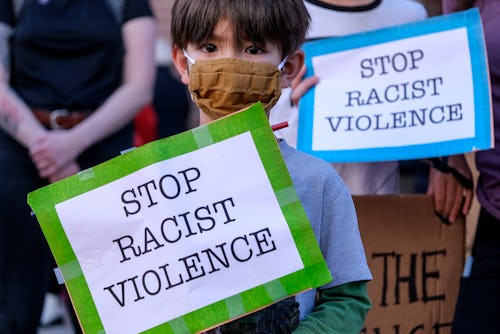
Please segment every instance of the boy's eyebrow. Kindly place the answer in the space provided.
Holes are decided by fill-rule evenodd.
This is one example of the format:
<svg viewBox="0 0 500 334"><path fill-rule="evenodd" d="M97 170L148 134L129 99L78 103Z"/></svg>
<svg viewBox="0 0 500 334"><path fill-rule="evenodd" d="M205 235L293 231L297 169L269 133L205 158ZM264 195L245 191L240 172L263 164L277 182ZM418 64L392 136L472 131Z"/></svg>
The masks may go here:
<svg viewBox="0 0 500 334"><path fill-rule="evenodd" d="M217 35L213 33L206 39L207 41L220 42L224 40L224 39L222 35Z"/></svg>
<svg viewBox="0 0 500 334"><path fill-rule="evenodd" d="M222 40L224 38L221 36L217 35L213 32L211 32L210 35L208 35L202 39L200 40L199 44L201 44L209 42L218 42Z"/></svg>
<svg viewBox="0 0 500 334"><path fill-rule="evenodd" d="M212 42L218 44L218 43L225 42L225 36L221 34L215 34L213 31L211 35L210 35L205 39L200 42L200 44L210 43ZM234 46L238 46L243 43L248 42L250 41L246 38L241 37L239 39L234 36L232 36L232 42Z"/></svg>

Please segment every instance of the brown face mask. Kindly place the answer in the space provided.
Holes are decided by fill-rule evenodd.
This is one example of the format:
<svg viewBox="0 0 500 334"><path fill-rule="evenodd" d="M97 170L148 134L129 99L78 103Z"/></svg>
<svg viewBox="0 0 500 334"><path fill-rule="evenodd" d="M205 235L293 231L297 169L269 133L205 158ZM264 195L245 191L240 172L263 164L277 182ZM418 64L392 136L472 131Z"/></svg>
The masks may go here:
<svg viewBox="0 0 500 334"><path fill-rule="evenodd" d="M195 62L185 54L193 65L190 69L189 76L189 90L194 101L202 111L214 120L245 108L259 101L263 104L265 110L269 112L281 95L281 75L280 68L284 62L277 66L263 63L259 63L230 58L199 61Z"/></svg>

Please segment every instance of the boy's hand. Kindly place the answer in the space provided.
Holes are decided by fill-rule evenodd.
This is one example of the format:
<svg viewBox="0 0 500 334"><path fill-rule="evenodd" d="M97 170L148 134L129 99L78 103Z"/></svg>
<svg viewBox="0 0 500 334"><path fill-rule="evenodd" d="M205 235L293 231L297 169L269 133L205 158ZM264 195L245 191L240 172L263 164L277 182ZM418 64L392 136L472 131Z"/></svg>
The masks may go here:
<svg viewBox="0 0 500 334"><path fill-rule="evenodd" d="M459 214L468 215L472 202L473 196L473 189L468 189L463 186L452 173L443 173L435 168L431 168L429 174L429 184L427 194L432 195L436 211L444 218L445 218L452 224L457 218ZM448 163L450 167L454 168L464 176L470 180L472 176L464 155L456 155L448 157Z"/></svg>
<svg viewBox="0 0 500 334"><path fill-rule="evenodd" d="M306 72L306 68L307 67L303 66L297 77L293 80L291 88L292 91L290 97L290 102L292 106L297 106L301 97L311 88L319 82L319 77L315 76L309 77L303 80L302 80Z"/></svg>

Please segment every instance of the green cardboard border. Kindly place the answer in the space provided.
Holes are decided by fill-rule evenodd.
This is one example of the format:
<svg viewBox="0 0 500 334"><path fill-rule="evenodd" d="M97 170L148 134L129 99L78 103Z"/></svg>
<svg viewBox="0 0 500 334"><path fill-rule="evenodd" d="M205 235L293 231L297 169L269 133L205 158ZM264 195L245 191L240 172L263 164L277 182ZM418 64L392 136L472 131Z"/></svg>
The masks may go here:
<svg viewBox="0 0 500 334"><path fill-rule="evenodd" d="M264 110L261 104L257 103L248 109L180 134L153 142L131 151L63 180L32 192L28 194L28 203L33 210L57 262L85 333L106 333L78 261L55 210L57 204L116 180L152 164L178 156L250 131L260 157L304 264L304 269L281 278L217 302L148 330L143 333L195 333L215 326L248 313L305 290L323 285L331 281L331 276L324 260L305 212L299 200Z"/></svg>

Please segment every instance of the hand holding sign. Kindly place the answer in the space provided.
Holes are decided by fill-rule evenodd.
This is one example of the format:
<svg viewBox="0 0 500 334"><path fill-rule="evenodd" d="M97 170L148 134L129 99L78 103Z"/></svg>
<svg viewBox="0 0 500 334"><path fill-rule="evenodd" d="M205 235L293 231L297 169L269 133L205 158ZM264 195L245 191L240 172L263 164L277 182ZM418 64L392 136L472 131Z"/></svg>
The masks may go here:
<svg viewBox="0 0 500 334"><path fill-rule="evenodd" d="M295 85L291 97L294 102L315 83L320 83L302 99L300 109L298 148L332 162L370 162L424 158L467 152L491 147L492 143L489 85L481 25L477 11L471 11L464 14L434 18L415 23L354 35L314 41L306 44L308 73L306 79ZM436 211L447 221L454 221L460 213L467 215L474 195L470 188L463 187L459 181L472 178L467 166L461 163L457 169L463 177L457 179L455 174L447 174L431 169L428 193L434 196ZM463 157L457 155L449 159L455 168Z"/></svg>

